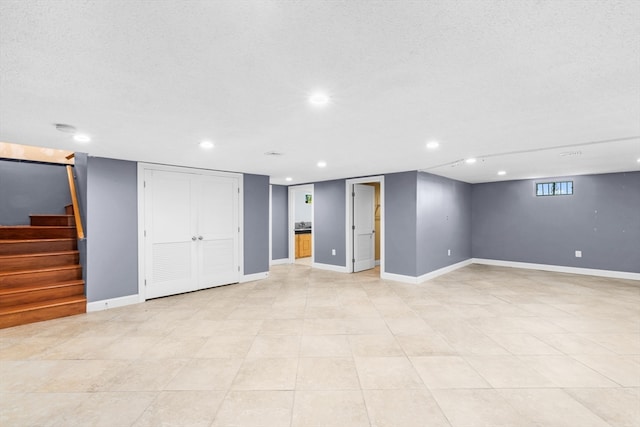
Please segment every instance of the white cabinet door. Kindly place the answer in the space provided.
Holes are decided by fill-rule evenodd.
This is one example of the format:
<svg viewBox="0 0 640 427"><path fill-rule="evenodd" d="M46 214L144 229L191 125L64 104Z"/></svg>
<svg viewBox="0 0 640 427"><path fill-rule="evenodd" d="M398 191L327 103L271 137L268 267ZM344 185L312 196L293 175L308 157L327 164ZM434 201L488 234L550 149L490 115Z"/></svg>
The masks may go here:
<svg viewBox="0 0 640 427"><path fill-rule="evenodd" d="M145 175L145 244L146 298L153 298L191 291L197 274L195 253L196 241L192 240L195 235L195 222L194 197L192 186L193 175L188 174L146 170Z"/></svg>
<svg viewBox="0 0 640 427"><path fill-rule="evenodd" d="M145 295L147 299L187 292L220 285L238 282L240 277L239 266L239 178L152 170L146 170L145 175L145 270L146 288Z"/></svg>
<svg viewBox="0 0 640 427"><path fill-rule="evenodd" d="M202 176L199 182L198 237L198 257L199 261L198 282L199 289L232 283L239 281L238 245L239 247L238 182L237 178L229 178Z"/></svg>
<svg viewBox="0 0 640 427"><path fill-rule="evenodd" d="M375 230L374 218L375 200L374 187L368 185L354 184L353 189L353 246L354 272L375 268L375 240L374 236Z"/></svg>

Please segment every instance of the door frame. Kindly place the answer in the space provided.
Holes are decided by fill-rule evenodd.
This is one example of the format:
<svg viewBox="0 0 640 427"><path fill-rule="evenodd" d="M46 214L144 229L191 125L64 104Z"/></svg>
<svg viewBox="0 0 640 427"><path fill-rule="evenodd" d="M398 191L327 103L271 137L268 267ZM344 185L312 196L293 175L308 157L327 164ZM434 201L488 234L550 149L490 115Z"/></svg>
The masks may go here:
<svg viewBox="0 0 640 427"><path fill-rule="evenodd" d="M138 298L140 303L146 301L146 295L145 280L146 276L145 239L145 210L146 206L145 199L145 177L146 171L159 171L183 173L231 178L237 178L239 192L238 201L238 222L239 226L238 245L239 281L242 281L244 274L244 233L243 220L244 216L243 203L243 174L219 171L207 169L192 168L140 162L137 165L137 194L138 216Z"/></svg>
<svg viewBox="0 0 640 427"><path fill-rule="evenodd" d="M380 183L380 275L386 274L385 265L385 213L384 190L384 175L360 178L348 179L345 182L346 213L345 224L345 260L347 272L353 273L353 246L352 242L353 212L354 208L353 206L352 189L353 184Z"/></svg>
<svg viewBox="0 0 640 427"><path fill-rule="evenodd" d="M295 263L295 196L296 192L301 191L310 192L312 195L312 225L311 242L312 250L311 261L313 266L315 259L315 236L314 205L315 201L314 192L314 184L307 184L303 185L288 186L288 255L289 263L291 264Z"/></svg>

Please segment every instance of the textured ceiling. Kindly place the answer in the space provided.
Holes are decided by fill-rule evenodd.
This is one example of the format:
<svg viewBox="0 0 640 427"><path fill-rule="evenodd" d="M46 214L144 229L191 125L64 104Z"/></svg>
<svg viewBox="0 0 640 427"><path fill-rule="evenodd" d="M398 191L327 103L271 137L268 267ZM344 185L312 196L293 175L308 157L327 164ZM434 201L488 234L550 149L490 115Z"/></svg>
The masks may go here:
<svg viewBox="0 0 640 427"><path fill-rule="evenodd" d="M272 183L283 184L288 175L297 183L409 170L423 170L469 182L638 170L640 154L640 1L362 1L328 2L79 0L19 1L1 0L0 5L0 141L87 152L91 155L270 175ZM53 123L68 123L93 136L92 143L79 144L54 128ZM325 90L332 98L325 108L312 107L306 99L313 90ZM215 149L203 152L197 145L204 138L215 142ZM424 147L429 140L438 140L441 146L432 152ZM459 163L470 156L480 158L474 166ZM327 161L327 168L316 168L317 160ZM282 156L265 156L268 151L282 152ZM507 170L505 177L496 176L498 170Z"/></svg>

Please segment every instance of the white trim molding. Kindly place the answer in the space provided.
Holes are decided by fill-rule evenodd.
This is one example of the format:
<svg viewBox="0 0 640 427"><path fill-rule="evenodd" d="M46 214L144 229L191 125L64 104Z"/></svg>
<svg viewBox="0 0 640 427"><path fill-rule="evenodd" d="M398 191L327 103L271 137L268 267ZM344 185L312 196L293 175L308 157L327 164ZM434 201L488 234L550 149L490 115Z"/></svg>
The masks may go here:
<svg viewBox="0 0 640 427"><path fill-rule="evenodd" d="M458 269L469 265L472 263L472 259L468 259L430 272L429 272L417 277L397 274L389 273L381 273L381 279L388 280L412 284L419 284L442 275L449 273Z"/></svg>
<svg viewBox="0 0 640 427"><path fill-rule="evenodd" d="M485 259L473 258L472 263L477 264L506 267L537 270L593 276L622 279L635 280L640 281L640 273L625 272L608 270L604 270L553 265L519 262Z"/></svg>
<svg viewBox="0 0 640 427"><path fill-rule="evenodd" d="M253 281L262 280L268 278L269 274L269 272L261 272L252 274L247 275L243 275L240 279L240 283L244 283Z"/></svg>
<svg viewBox="0 0 640 427"><path fill-rule="evenodd" d="M287 264L291 264L291 262L289 258L280 258L282 259L271 260L270 265L278 265Z"/></svg>
<svg viewBox="0 0 640 427"><path fill-rule="evenodd" d="M376 266L380 265L380 278L385 272L385 217L385 188L384 175L377 175L366 177L349 179L345 180L345 204L346 208L345 223L345 260L348 273L353 273L353 265L352 261L353 257L352 239L353 213L353 202L352 193L354 184L362 184L379 183L380 185L380 259L376 261Z"/></svg>
<svg viewBox="0 0 640 427"><path fill-rule="evenodd" d="M302 185L288 186L288 238L289 246L288 250L289 260L291 264L295 263L295 204L295 195L296 191L307 192L312 194L312 225L311 242L312 252L311 256L313 261L315 258L315 228L314 215L315 205L314 184L306 184Z"/></svg>
<svg viewBox="0 0 640 427"><path fill-rule="evenodd" d="M99 311L136 304L144 302L144 299L140 297L140 295L136 294L127 296L97 301L88 303L86 308L87 312L94 312Z"/></svg>
<svg viewBox="0 0 640 427"><path fill-rule="evenodd" d="M313 262L311 266L314 268L336 272L343 273L349 273L348 268L344 266L339 266L321 263L319 263Z"/></svg>

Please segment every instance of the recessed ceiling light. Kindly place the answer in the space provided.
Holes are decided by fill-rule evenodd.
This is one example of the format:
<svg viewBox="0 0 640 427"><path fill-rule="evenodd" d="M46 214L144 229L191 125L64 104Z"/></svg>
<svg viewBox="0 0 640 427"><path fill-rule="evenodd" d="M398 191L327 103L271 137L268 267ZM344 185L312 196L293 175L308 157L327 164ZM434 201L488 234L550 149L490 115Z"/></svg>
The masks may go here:
<svg viewBox="0 0 640 427"><path fill-rule="evenodd" d="M473 158L470 158L465 160L465 162L468 164L472 164L476 163L477 159Z"/></svg>
<svg viewBox="0 0 640 427"><path fill-rule="evenodd" d="M431 141L427 143L426 146L429 149L435 149L439 147L439 143L436 141Z"/></svg>
<svg viewBox="0 0 640 427"><path fill-rule="evenodd" d="M318 167L323 168L327 166L327 163L324 161L319 161L317 164Z"/></svg>
<svg viewBox="0 0 640 427"><path fill-rule="evenodd" d="M319 106L324 106L328 104L330 99L329 96L324 93L320 92L315 92L309 97L309 101L312 105Z"/></svg>
<svg viewBox="0 0 640 427"><path fill-rule="evenodd" d="M90 142L91 140L90 136L85 134L75 134L73 137L73 138L76 142L80 142L82 143L86 142Z"/></svg>
<svg viewBox="0 0 640 427"><path fill-rule="evenodd" d="M286 177L285 180L289 182L292 181L292 177Z"/></svg>
<svg viewBox="0 0 640 427"><path fill-rule="evenodd" d="M506 171L498 171L498 172L497 174L501 176L502 176L506 175Z"/></svg>
<svg viewBox="0 0 640 427"><path fill-rule="evenodd" d="M199 146L203 149L210 149L214 148L214 146L213 142L206 140L199 142Z"/></svg>
<svg viewBox="0 0 640 427"><path fill-rule="evenodd" d="M640 158L639 159L638 157L637 162L640 163Z"/></svg>

